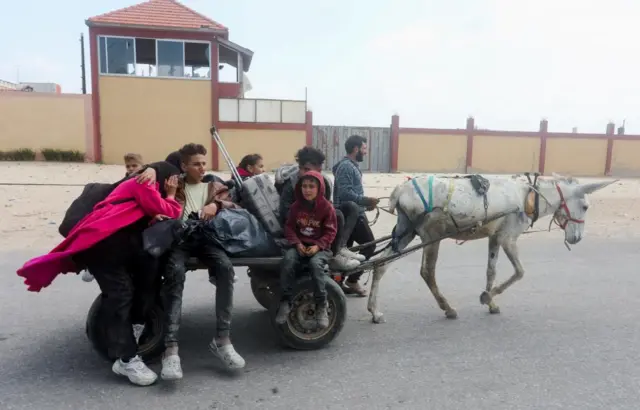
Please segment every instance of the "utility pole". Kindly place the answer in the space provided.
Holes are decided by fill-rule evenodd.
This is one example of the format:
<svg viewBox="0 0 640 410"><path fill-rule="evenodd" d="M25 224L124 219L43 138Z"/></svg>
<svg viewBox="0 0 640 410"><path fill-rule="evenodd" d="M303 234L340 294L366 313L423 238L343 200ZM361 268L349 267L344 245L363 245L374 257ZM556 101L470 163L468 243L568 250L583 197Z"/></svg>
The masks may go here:
<svg viewBox="0 0 640 410"><path fill-rule="evenodd" d="M86 77L85 60L85 56L84 37L82 32L80 36L81 56L81 72L82 90L82 94L86 94Z"/></svg>

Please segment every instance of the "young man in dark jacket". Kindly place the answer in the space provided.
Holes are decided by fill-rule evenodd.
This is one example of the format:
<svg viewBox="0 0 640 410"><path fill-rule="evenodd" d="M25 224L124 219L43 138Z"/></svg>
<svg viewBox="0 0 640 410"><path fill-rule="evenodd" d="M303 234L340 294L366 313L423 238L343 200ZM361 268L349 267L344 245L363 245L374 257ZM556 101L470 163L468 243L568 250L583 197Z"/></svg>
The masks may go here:
<svg viewBox="0 0 640 410"><path fill-rule="evenodd" d="M331 256L331 245L336 236L337 228L336 212L329 200L323 194L325 190L324 177L318 172L311 171L302 175L298 180L295 187L295 201L290 208L285 225L285 237L290 247L285 253L281 266L281 279L282 297L275 323L284 324L289 316L292 288L296 278L297 265L302 262L308 263L314 286L314 297L316 304L316 319L319 328L324 329L329 325L325 284L327 274L326 267Z"/></svg>
<svg viewBox="0 0 640 410"><path fill-rule="evenodd" d="M332 196L331 181L325 176L321 174L326 155L319 150L310 146L305 146L296 153L297 171L294 166L283 176L280 172L276 172L276 185L280 194L280 205L279 210L280 222L284 225L290 209L295 200L295 186L301 174L311 171L315 171L323 176L324 186L323 190L325 198L330 202ZM330 268L340 271L347 271L355 268L364 260L362 256L349 251L346 247L346 243L356 223L358 216L358 207L355 203L344 201L340 207L335 206L337 218L337 235L332 246L333 257L330 261Z"/></svg>
<svg viewBox="0 0 640 410"><path fill-rule="evenodd" d="M359 166L367 152L366 138L358 135L352 135L345 141L346 156L332 167L335 180L333 198L334 206L338 207L345 202L353 202L359 206L357 220L347 243L347 247L351 247L355 241L360 244L372 242L375 238L371 230L365 210L373 210L378 203L379 199L365 196L362 181L362 173ZM345 285L361 296L366 296L366 291L358 282L362 272L348 276ZM375 250L375 245L364 248L360 251L367 261L371 258Z"/></svg>

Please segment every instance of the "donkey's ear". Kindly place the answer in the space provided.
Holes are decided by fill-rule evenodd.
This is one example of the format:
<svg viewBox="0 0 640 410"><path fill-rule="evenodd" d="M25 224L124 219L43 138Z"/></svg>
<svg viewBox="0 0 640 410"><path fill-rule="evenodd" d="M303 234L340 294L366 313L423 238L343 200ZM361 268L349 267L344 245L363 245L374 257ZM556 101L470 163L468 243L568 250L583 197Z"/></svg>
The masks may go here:
<svg viewBox="0 0 640 410"><path fill-rule="evenodd" d="M585 194L591 194L609 185L618 181L619 181L617 178L616 180L599 182L583 184L580 185L580 190Z"/></svg>

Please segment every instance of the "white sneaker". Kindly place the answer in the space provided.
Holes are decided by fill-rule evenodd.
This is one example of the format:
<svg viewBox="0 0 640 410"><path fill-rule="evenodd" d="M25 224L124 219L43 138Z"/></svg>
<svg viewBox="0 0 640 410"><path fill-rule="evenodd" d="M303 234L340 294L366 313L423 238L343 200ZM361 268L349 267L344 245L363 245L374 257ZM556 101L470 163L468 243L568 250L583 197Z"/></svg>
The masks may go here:
<svg viewBox="0 0 640 410"><path fill-rule="evenodd" d="M81 276L82 280L85 282L90 282L94 280L94 276L87 270L84 270Z"/></svg>
<svg viewBox="0 0 640 410"><path fill-rule="evenodd" d="M332 270L339 271L348 271L357 268L360 264L360 262L354 259L347 258L346 256L339 254L331 259L329 265Z"/></svg>
<svg viewBox="0 0 640 410"><path fill-rule="evenodd" d="M346 248L343 248L337 253L351 259L354 259L358 261L363 262L367 259L366 258L365 256L359 253L353 252Z"/></svg>
<svg viewBox="0 0 640 410"><path fill-rule="evenodd" d="M139 356L135 356L127 364L120 359L116 360L112 366L112 370L115 374L127 377L131 383L141 386L148 386L154 383L157 379L157 374L147 367L146 365Z"/></svg>
<svg viewBox="0 0 640 410"><path fill-rule="evenodd" d="M145 325L143 324L134 324L132 325L133 329L133 333L137 344L139 344L139 340L145 328Z"/></svg>
<svg viewBox="0 0 640 410"><path fill-rule="evenodd" d="M162 363L161 378L164 380L178 380L183 378L183 370L182 372L180 357L177 355L171 355L162 359Z"/></svg>
<svg viewBox="0 0 640 410"><path fill-rule="evenodd" d="M219 360L220 360L225 367L230 370L234 370L241 369L245 367L245 361L235 350L232 344L229 344L221 346L217 346L214 341L209 344L209 348L212 354Z"/></svg>

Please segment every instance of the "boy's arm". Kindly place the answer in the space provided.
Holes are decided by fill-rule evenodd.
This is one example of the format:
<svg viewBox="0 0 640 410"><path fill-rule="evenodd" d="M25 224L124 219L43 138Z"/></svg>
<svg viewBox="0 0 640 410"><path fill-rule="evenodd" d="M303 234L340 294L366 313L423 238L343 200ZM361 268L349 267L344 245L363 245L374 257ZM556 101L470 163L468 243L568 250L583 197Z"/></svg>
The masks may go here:
<svg viewBox="0 0 640 410"><path fill-rule="evenodd" d="M297 235L296 228L297 228L295 214L286 218L286 222L284 228L284 236L287 241L292 245L297 245L301 243L301 242Z"/></svg>
<svg viewBox="0 0 640 410"><path fill-rule="evenodd" d="M323 225L323 234L317 241L318 245L321 250L327 250L331 248L331 245L335 239L337 232L337 219L335 209L332 207L330 207L330 211L326 218L324 218Z"/></svg>
<svg viewBox="0 0 640 410"><path fill-rule="evenodd" d="M294 201L294 190L291 183L287 182L284 186L282 192L280 196L279 210L279 214L281 223L285 223L288 222L288 216L292 205Z"/></svg>

